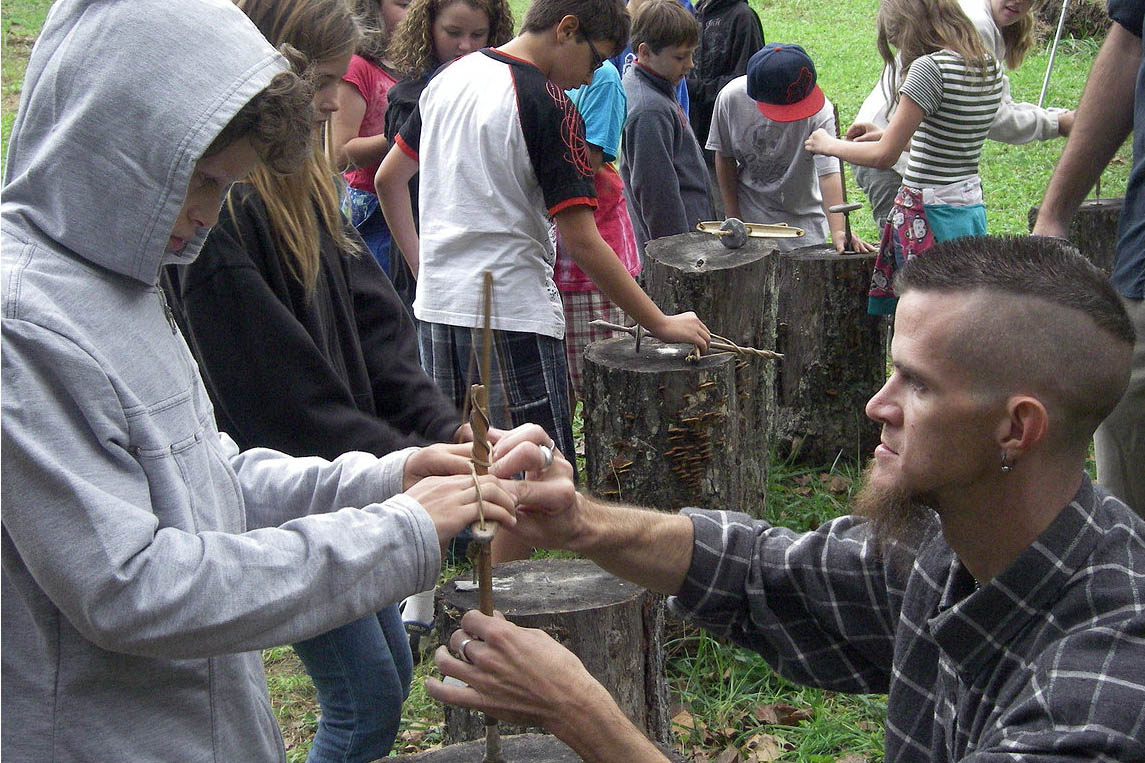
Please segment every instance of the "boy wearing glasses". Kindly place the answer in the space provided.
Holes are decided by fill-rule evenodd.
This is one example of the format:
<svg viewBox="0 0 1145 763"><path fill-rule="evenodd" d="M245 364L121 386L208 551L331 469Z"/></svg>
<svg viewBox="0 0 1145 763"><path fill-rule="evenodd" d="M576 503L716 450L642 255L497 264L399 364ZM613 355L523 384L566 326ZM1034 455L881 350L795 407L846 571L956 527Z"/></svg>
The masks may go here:
<svg viewBox="0 0 1145 763"><path fill-rule="evenodd" d="M528 9L519 35L501 48L477 51L444 68L432 81L377 172L376 185L388 224L403 253L417 253L417 289L414 304L423 367L460 408L474 376L471 352L483 322L482 273L491 271L494 283L491 320L495 348L489 394L493 426L531 422L544 426L564 454L573 452L562 302L552 277L555 256L550 227L553 222L572 260L622 309L661 340L707 345L710 333L692 312L666 317L641 290L597 231L592 215L597 202L582 120L562 90L591 83L595 69L627 41L629 22L622 0L535 0ZM420 229L413 225L406 183L420 169ZM529 549L505 547L511 536L501 532L494 547L494 562L523 557Z"/></svg>
<svg viewBox="0 0 1145 763"><path fill-rule="evenodd" d="M636 64L625 73L623 81L628 101L628 114L623 133L623 148L620 168L641 256L647 241L694 230L697 223L715 217L708 173L701 148L684 113L674 95L674 89L693 67L692 55L698 43L700 28L694 17L675 0L649 0L636 11L630 42L636 54Z"/></svg>

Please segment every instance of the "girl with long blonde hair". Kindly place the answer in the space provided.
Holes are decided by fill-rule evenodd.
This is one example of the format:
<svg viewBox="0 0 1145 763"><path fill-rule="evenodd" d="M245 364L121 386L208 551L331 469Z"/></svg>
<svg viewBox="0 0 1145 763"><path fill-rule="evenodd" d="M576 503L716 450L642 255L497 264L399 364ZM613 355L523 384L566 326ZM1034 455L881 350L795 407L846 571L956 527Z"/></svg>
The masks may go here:
<svg viewBox="0 0 1145 763"><path fill-rule="evenodd" d="M938 241L986 233L986 219L978 167L981 150L1002 99L1002 65L989 54L974 27L954 0L884 0L878 15L878 47L885 64L884 81L889 81L896 107L886 130L867 133L858 140L841 140L818 128L806 141L807 151L836 156L854 164L886 169L892 167L909 144L910 153L903 179L884 229L871 286L869 311L876 314L893 313L895 302L892 286L893 273L910 257L918 255Z"/></svg>
<svg viewBox="0 0 1145 763"><path fill-rule="evenodd" d="M238 4L275 46L287 45L300 55L299 69L313 82L314 130L303 170L287 177L262 168L230 190L216 225L195 262L168 274L170 291L215 408L218 424L244 449L261 445L296 455L333 459L350 450L380 455L409 446L453 439L457 431L457 412L419 367L412 325L390 283L341 212L336 177L322 150L324 124L338 108L337 89L361 34L345 0L238 0ZM367 761L388 755L397 731L412 672L411 652L396 605L293 646L317 687L321 715L308 761Z"/></svg>
<svg viewBox="0 0 1145 763"><path fill-rule="evenodd" d="M958 0L958 6L972 23L988 53L1011 70L1019 67L1034 42L1035 11L1047 0ZM1022 144L1036 140L1047 140L1070 135L1074 118L1073 111L1052 107L1043 108L1031 103L1018 102L1011 96L1009 78L1003 75L1002 100L988 135L989 139L1010 144ZM864 101L846 134L847 138L865 140L864 136L886 127L893 109L894 82L900 74L898 65L884 70L883 76ZM857 165L853 167L856 182L866 193L871 203L873 216L878 226L884 223L901 182L907 159L903 154L892 169L879 169Z"/></svg>

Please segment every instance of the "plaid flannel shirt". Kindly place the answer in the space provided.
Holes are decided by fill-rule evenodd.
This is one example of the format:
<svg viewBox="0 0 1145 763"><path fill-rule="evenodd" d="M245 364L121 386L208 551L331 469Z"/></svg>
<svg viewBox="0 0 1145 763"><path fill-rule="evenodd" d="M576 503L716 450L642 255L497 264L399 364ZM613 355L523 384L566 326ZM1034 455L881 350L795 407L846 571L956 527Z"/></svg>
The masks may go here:
<svg viewBox="0 0 1145 763"><path fill-rule="evenodd" d="M695 529L694 555L687 579L671 606L710 630L758 652L782 675L797 682L846 693L887 693L886 761L1023 760L1145 761L1145 521L1086 480L1052 524L1005 570L981 590L944 540L935 518L911 563L895 565L879 557L862 518L845 516L803 535L737 513L687 510Z"/></svg>

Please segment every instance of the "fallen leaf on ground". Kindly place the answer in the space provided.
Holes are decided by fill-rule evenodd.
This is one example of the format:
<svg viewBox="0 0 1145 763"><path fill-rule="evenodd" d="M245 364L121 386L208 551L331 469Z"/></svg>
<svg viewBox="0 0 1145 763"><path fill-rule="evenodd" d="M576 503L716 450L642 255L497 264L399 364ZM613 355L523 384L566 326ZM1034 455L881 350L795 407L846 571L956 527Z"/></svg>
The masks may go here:
<svg viewBox="0 0 1145 763"><path fill-rule="evenodd" d="M779 759L787 750L788 745L785 740L770 734L760 733L752 736L743 747L748 754L744 763L756 763L764 761L773 761Z"/></svg>
<svg viewBox="0 0 1145 763"><path fill-rule="evenodd" d="M814 714L810 708L800 708L786 703L778 703L758 706L753 710L753 715L761 724L769 724L795 726L802 722L813 718Z"/></svg>
<svg viewBox="0 0 1145 763"><path fill-rule="evenodd" d="M676 714L672 719L672 724L678 727L691 730L695 728L695 720L693 715L687 710L683 710Z"/></svg>
<svg viewBox="0 0 1145 763"><path fill-rule="evenodd" d="M714 759L713 763L742 763L742 759L739 750L733 746L728 746Z"/></svg>

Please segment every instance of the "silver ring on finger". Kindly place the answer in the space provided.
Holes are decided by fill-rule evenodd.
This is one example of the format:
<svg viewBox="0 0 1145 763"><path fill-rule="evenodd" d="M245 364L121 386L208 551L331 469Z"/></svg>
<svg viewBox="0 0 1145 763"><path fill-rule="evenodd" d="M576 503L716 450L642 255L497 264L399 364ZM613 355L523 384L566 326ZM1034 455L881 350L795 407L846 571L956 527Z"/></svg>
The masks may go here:
<svg viewBox="0 0 1145 763"><path fill-rule="evenodd" d="M466 662L472 664L466 653L466 649L470 643L476 640L472 638L465 638L460 644L458 650L458 654L461 659Z"/></svg>
<svg viewBox="0 0 1145 763"><path fill-rule="evenodd" d="M544 445L538 445L544 457L544 461L540 469L543 471L549 468L554 463L554 452L553 447Z"/></svg>

